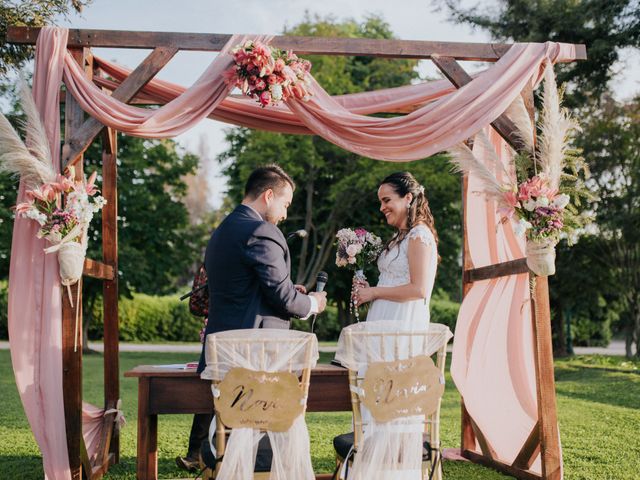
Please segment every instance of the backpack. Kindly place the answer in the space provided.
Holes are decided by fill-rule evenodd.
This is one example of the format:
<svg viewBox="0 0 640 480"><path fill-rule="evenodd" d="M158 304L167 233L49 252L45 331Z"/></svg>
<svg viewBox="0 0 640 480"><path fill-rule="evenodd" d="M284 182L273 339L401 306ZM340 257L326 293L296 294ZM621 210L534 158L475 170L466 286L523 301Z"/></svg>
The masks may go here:
<svg viewBox="0 0 640 480"><path fill-rule="evenodd" d="M194 316L201 317L208 317L209 297L209 293L207 281L207 275L204 263L202 263L194 276L191 293L189 300L189 310Z"/></svg>

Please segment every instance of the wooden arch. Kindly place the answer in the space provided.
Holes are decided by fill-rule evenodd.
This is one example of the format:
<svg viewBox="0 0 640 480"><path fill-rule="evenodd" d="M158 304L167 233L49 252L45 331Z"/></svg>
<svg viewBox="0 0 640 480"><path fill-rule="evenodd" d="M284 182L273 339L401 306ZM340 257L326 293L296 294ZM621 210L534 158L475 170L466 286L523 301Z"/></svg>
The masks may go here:
<svg viewBox="0 0 640 480"><path fill-rule="evenodd" d="M103 256L101 261L89 259L85 260L84 275L102 280L104 297L104 385L105 409L115 408L119 397L118 302L118 272L116 131L85 115L72 95L63 97L65 104L65 136L61 159L63 170L75 164L77 175L82 175L83 153L98 135L102 136L102 192L108 203L102 211L102 234ZM557 480L561 478L561 459L556 404L547 277L539 277L535 283L531 304L535 343L536 388L538 405L538 421L513 463L500 459L462 404L461 452L466 458L525 480ZM153 50L129 76L112 90L112 96L126 103L150 104L148 99L137 97L141 89L181 50L219 52L231 36L226 34L212 34L70 29L67 46L88 77L104 87L102 73L93 67L91 47L129 48ZM510 49L511 44L441 42L315 37L274 36L272 44L280 48L294 51L298 54L351 55L396 58L430 59L449 80L459 89L472 79L457 61L474 61L495 62ZM90 478L101 478L110 465L119 462L119 440L114 426L114 413L105 415L105 427L98 456L93 463L88 460L82 439L82 348L74 352L75 297L72 304L64 294L62 298L63 344L63 382L66 429L72 479ZM468 252L468 239L463 220L463 296L467 293L473 282L529 272L524 258L475 269ZM518 152L523 146L511 121L503 114L491 124L497 132ZM9 43L34 45L41 29L28 27L9 27L7 37ZM529 112L533 117L533 90L527 89L522 95ZM541 453L542 474L533 473L530 468L538 453ZM577 61L586 59L586 46L575 44ZM463 209L467 195L467 181L462 181ZM78 342L83 341L80 327Z"/></svg>

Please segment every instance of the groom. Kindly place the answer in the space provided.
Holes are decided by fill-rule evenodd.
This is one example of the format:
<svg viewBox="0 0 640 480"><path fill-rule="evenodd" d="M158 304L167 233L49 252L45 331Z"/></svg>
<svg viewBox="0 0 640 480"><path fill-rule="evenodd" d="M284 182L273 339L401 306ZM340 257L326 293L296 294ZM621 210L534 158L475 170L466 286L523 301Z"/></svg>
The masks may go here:
<svg viewBox="0 0 640 480"><path fill-rule="evenodd" d="M220 225L212 235L205 252L205 266L208 278L209 298L209 316L205 334L235 329L256 328L289 328L289 318L294 317L305 319L313 314L320 313L326 308L326 293L313 292L307 295L303 286L293 284L290 277L290 253L284 236L276 224L287 218L287 209L291 203L295 186L293 180L277 165L270 165L253 170L247 181L243 201ZM211 415L195 415L192 427L187 458L179 457L175 460L180 468L189 469L196 465L191 463L197 459L200 443L207 437ZM204 345L197 372L205 368Z"/></svg>

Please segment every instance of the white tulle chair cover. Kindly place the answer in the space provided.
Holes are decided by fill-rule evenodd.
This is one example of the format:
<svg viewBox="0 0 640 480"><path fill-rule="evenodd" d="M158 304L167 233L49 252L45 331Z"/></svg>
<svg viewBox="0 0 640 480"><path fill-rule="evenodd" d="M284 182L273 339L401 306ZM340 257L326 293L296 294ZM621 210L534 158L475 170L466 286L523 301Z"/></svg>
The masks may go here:
<svg viewBox="0 0 640 480"><path fill-rule="evenodd" d="M226 331L208 335L205 350L206 368L201 374L201 378L221 382L230 369L238 367L256 371L277 372L292 372L300 375L303 370L314 368L319 357L317 339L314 334L292 330L272 329L249 329ZM292 479L311 480L315 478L311 463L308 429L303 414L296 418L290 429L285 432L266 432L269 437L273 454L270 476L270 480L287 480ZM224 459L216 480L252 480L258 444L264 433L257 429L247 428L236 428L231 431L224 454Z"/></svg>
<svg viewBox="0 0 640 480"><path fill-rule="evenodd" d="M446 325L432 323L426 328L416 328L411 323L394 320L386 321L363 322L347 326L341 333L335 358L345 367L358 373L358 377L363 377L369 364L375 362L389 362L424 355L431 356L447 343L453 335ZM378 423L367 410L365 406L360 404L363 421L363 438L348 476L349 480L388 480L400 478L404 480L422 479L422 437L426 420L424 415L412 416L397 419L383 423ZM357 391L359 396L364 392Z"/></svg>

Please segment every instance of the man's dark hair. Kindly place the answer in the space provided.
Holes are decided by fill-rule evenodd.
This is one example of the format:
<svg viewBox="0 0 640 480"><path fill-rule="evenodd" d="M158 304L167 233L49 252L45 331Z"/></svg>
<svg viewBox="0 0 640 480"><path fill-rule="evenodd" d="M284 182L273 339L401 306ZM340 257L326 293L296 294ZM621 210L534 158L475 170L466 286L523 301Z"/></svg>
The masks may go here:
<svg viewBox="0 0 640 480"><path fill-rule="evenodd" d="M250 175L245 186L245 197L255 199L265 191L271 189L278 195L287 184L291 186L292 190L295 190L295 184L291 178L282 168L274 164L256 168Z"/></svg>

